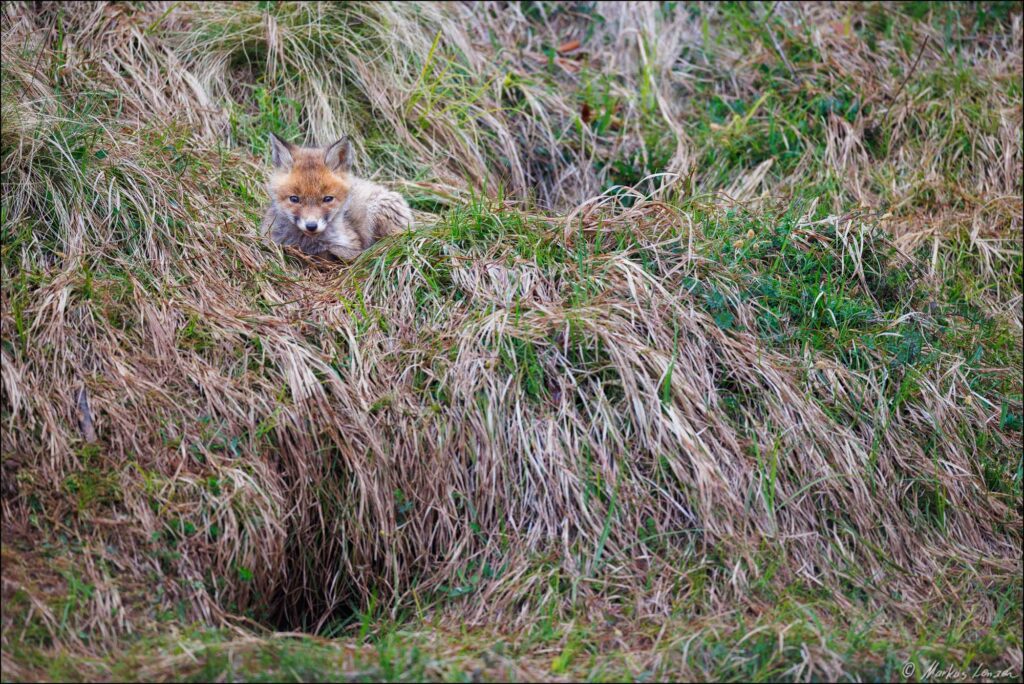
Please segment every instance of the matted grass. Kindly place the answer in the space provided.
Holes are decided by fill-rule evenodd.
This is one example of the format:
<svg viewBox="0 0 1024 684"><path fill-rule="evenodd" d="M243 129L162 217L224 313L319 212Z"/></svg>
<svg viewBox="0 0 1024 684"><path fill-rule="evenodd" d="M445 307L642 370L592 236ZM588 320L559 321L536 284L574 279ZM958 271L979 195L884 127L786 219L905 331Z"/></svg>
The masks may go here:
<svg viewBox="0 0 1024 684"><path fill-rule="evenodd" d="M517 5L248 3L6 4L3 9L2 231L3 665L5 679L503 678L887 679L926 672L929 664L1021 672L1022 418L1022 22L1014 4ZM282 251L258 234L267 131L290 137L354 136L358 171L407 193L420 225L342 266Z"/></svg>

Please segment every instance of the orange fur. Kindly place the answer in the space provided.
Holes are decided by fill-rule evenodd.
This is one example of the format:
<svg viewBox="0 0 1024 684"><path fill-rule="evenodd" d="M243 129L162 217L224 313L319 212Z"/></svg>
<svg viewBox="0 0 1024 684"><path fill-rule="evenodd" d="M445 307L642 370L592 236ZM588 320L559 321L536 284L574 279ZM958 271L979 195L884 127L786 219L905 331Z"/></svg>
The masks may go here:
<svg viewBox="0 0 1024 684"><path fill-rule="evenodd" d="M412 227L412 215L405 200L399 195L371 182L353 177L349 172L352 152L346 137L324 149L295 147L272 135L270 140L275 169L270 178L267 187L271 202L264 221L264 228L269 229L274 240L280 244L293 245L310 254L329 253L344 259L353 258L381 237Z"/></svg>
<svg viewBox="0 0 1024 684"><path fill-rule="evenodd" d="M325 220L331 210L342 206L347 198L351 183L349 174L332 172L324 163L322 150L296 149L293 153L294 163L289 171L276 173L271 177L270 187L273 198L281 210L311 221ZM300 199L298 204L292 203L289 198L294 196ZM334 197L330 202L324 202L323 197Z"/></svg>

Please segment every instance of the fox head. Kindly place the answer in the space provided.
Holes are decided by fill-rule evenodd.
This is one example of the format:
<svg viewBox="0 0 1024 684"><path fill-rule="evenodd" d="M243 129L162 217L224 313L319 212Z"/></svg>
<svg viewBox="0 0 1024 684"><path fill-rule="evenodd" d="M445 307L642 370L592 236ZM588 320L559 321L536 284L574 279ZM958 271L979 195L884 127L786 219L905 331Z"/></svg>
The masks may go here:
<svg viewBox="0 0 1024 684"><path fill-rule="evenodd" d="M272 202L280 215L288 217L303 234L313 236L322 233L342 211L350 188L352 148L348 136L344 137L325 148L301 148L286 142L271 133L269 139L274 168L271 174L267 188Z"/></svg>

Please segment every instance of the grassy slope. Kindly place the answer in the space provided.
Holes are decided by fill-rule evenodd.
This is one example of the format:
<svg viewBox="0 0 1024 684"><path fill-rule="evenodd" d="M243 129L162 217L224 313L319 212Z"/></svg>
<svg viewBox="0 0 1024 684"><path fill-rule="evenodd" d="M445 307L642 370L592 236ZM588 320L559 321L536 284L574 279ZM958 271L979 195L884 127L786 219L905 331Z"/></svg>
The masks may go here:
<svg viewBox="0 0 1024 684"><path fill-rule="evenodd" d="M489 8L289 5L105 7L5 6L3 30L3 661L5 678L351 678L898 677L905 661L1021 669L1021 14L1010 5L666 6L635 11L528 3L503 13ZM322 138L351 130L367 167L411 196L423 228L380 245L343 270L283 254L254 235L266 131ZM267 636L268 629L317 631L332 640ZM672 182L644 179L665 169L681 175Z"/></svg>

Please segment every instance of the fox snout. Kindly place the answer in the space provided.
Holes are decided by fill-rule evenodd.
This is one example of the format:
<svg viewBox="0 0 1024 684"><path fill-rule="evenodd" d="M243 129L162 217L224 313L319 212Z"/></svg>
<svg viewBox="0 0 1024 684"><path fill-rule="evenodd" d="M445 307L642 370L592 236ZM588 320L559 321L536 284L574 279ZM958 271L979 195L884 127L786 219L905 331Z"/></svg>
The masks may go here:
<svg viewBox="0 0 1024 684"><path fill-rule="evenodd" d="M326 229L327 221L322 217L318 217L302 216L301 214L294 217L295 225L301 230L310 234L318 234L322 232Z"/></svg>

